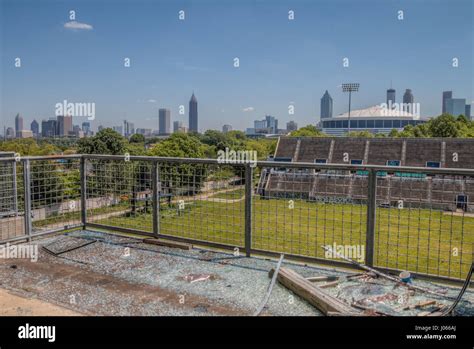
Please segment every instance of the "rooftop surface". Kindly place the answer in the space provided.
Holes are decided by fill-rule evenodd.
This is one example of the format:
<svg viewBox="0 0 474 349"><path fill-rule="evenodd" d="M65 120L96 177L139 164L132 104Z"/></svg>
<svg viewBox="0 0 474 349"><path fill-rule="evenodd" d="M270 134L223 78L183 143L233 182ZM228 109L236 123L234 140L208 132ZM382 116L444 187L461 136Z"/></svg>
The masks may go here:
<svg viewBox="0 0 474 349"><path fill-rule="evenodd" d="M185 250L147 244L136 238L91 231L78 231L70 233L46 237L35 241L38 245L58 250L82 243L93 242L86 246L55 256L40 248L38 261L34 262L24 259L0 259L0 287L25 297L46 301L84 315L138 315L153 316L160 315L175 316L179 315L198 316L252 315L266 294L270 279L267 273L276 266L276 261L262 258L251 258L196 248ZM403 304L413 304L427 299L425 294L409 294L407 289L379 279L369 281L347 281L325 290L333 295L347 301L360 300L386 313L397 314L394 310ZM262 315L267 316L320 316L320 312L277 282ZM353 272L338 269L305 265L284 261L282 266L292 269L305 277L324 275L344 276ZM457 309L458 315L474 315L474 292L468 291ZM447 295L456 296L460 288L436 285L415 279L416 284L435 289L447 289ZM398 311L398 315L414 315L418 310ZM440 303L451 304L450 300L438 299Z"/></svg>

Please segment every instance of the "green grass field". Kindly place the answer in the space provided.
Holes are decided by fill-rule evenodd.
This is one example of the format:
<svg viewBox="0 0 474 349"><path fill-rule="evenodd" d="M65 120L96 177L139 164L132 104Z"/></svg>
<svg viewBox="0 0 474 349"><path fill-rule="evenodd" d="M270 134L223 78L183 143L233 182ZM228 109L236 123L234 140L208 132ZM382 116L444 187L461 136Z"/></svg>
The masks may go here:
<svg viewBox="0 0 474 349"><path fill-rule="evenodd" d="M473 259L474 233L474 218L425 209L415 209L377 208L375 244L375 265L385 267L456 278L464 278ZM292 209L288 200L280 199L265 200L255 196L253 202L252 248L306 256L325 258L325 252L320 245L366 245L366 205L329 204L295 200ZM177 236L238 246L244 246L244 201L230 202L214 202L206 200L198 200L185 203L185 209L180 211L176 205L161 205L160 229L162 234ZM98 222L113 226L152 231L152 217L150 213L107 218ZM222 198L235 199L241 197L242 192L223 192Z"/></svg>

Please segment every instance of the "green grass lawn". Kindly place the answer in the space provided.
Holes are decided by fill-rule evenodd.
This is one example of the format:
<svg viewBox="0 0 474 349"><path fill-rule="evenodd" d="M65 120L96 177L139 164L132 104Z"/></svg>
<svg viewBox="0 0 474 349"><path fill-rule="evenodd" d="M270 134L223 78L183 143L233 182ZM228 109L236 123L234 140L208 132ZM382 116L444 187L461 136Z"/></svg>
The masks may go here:
<svg viewBox="0 0 474 349"><path fill-rule="evenodd" d="M400 210L395 208L376 208L375 262L377 266L459 278L464 278L473 259L474 233L474 218L457 216L433 210L413 208ZM256 196L253 200L253 211L252 244L253 248L299 255L325 258L325 252L320 245L366 245L366 205L361 205L320 203L296 200L292 209L288 200L280 199L265 200ZM227 244L233 246L244 246L244 201L228 203L198 200L191 202L185 202L185 210L178 210L177 205L161 205L160 229L162 234L184 237ZM132 216L111 217L98 222L107 225L152 231L152 214L139 214ZM241 192L227 192L223 198L233 199L241 197Z"/></svg>

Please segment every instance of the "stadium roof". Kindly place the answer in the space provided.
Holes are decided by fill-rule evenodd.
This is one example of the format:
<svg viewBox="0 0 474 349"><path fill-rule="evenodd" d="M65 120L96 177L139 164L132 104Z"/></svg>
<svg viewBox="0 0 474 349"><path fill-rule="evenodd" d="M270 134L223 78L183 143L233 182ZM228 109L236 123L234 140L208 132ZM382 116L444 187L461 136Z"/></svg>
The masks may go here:
<svg viewBox="0 0 474 349"><path fill-rule="evenodd" d="M393 118L395 117L400 118L415 119L419 119L420 117L406 111L397 109L392 109L384 108L380 105L376 105L365 109L351 110L350 117L353 118L386 118L384 117ZM348 112L340 114L333 118L348 118Z"/></svg>

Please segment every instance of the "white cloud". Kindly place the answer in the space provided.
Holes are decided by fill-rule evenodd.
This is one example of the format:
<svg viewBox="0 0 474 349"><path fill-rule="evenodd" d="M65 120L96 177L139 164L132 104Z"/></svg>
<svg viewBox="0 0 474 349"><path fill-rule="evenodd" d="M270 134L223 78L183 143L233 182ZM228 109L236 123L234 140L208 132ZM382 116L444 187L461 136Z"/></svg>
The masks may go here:
<svg viewBox="0 0 474 349"><path fill-rule="evenodd" d="M72 30L93 30L93 26L89 24L75 21L71 21L64 24L64 28Z"/></svg>
<svg viewBox="0 0 474 349"><path fill-rule="evenodd" d="M155 99L148 99L147 102L150 103L157 103L157 100Z"/></svg>
<svg viewBox="0 0 474 349"><path fill-rule="evenodd" d="M255 110L255 108L253 107L245 107L247 108L243 108L242 111L245 112L251 112Z"/></svg>

